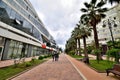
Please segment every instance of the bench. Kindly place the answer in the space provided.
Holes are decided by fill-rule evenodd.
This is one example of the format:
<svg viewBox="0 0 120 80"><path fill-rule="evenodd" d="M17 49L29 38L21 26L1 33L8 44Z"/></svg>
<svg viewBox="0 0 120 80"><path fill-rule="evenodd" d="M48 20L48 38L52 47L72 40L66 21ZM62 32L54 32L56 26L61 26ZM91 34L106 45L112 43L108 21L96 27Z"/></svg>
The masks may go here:
<svg viewBox="0 0 120 80"><path fill-rule="evenodd" d="M89 63L89 58L83 57L85 58L83 58L79 60L85 63Z"/></svg>
<svg viewBox="0 0 120 80"><path fill-rule="evenodd" d="M112 67L114 68L109 69L106 69L107 76L109 76L109 73L114 73L112 74L120 76L120 64L116 64Z"/></svg>

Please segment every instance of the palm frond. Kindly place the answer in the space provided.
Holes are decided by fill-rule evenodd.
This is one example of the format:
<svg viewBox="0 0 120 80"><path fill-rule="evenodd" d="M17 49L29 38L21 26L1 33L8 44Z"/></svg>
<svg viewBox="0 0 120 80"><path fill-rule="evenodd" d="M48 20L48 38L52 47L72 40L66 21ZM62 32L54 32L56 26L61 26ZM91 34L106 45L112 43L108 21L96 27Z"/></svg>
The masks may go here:
<svg viewBox="0 0 120 80"><path fill-rule="evenodd" d="M88 15L90 14L85 14L81 15L81 20L83 19L87 20L85 19L89 19L90 16Z"/></svg>
<svg viewBox="0 0 120 80"><path fill-rule="evenodd" d="M87 37L91 35L91 32L88 27L81 27L80 30L81 30L80 34L81 32L81 37Z"/></svg>
<svg viewBox="0 0 120 80"><path fill-rule="evenodd" d="M101 7L106 4L104 3L106 2L101 1L97 4L97 7Z"/></svg>
<svg viewBox="0 0 120 80"><path fill-rule="evenodd" d="M80 27L80 24L76 24L77 27Z"/></svg>
<svg viewBox="0 0 120 80"><path fill-rule="evenodd" d="M84 12L88 12L88 10L84 8L82 8L81 11Z"/></svg>
<svg viewBox="0 0 120 80"><path fill-rule="evenodd" d="M82 19L87 16L89 16L87 14L83 14L82 16L81 14L81 19Z"/></svg>
<svg viewBox="0 0 120 80"><path fill-rule="evenodd" d="M99 8L101 9L96 10L101 13L101 12L105 12L109 10L106 8Z"/></svg>
<svg viewBox="0 0 120 80"><path fill-rule="evenodd" d="M96 4L97 0L91 0L91 4Z"/></svg>
<svg viewBox="0 0 120 80"><path fill-rule="evenodd" d="M84 14L80 17L82 18L80 19L82 24L85 24L89 22L89 18L88 14Z"/></svg>
<svg viewBox="0 0 120 80"><path fill-rule="evenodd" d="M86 8L90 8L92 6L86 2L84 4Z"/></svg>
<svg viewBox="0 0 120 80"><path fill-rule="evenodd" d="M101 13L100 16L101 14L101 18L105 18L106 16L106 15Z"/></svg>

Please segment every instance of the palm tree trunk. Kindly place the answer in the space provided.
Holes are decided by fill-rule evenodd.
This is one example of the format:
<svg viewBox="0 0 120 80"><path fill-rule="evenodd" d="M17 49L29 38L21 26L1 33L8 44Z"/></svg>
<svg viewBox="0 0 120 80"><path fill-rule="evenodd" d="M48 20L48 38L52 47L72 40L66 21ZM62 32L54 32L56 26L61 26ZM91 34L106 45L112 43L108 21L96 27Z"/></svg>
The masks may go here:
<svg viewBox="0 0 120 80"><path fill-rule="evenodd" d="M77 55L78 54L77 47L77 39L75 39L76 47L75 55L76 54Z"/></svg>
<svg viewBox="0 0 120 80"><path fill-rule="evenodd" d="M89 59L87 51L86 42L86 37L83 37L84 49L85 59L87 64L89 64Z"/></svg>
<svg viewBox="0 0 120 80"><path fill-rule="evenodd" d="M99 49L99 43L97 31L96 26L95 24L93 27L94 36L95 44L96 49Z"/></svg>
<svg viewBox="0 0 120 80"><path fill-rule="evenodd" d="M96 27L96 23L93 27L94 36L95 44L96 49L99 49L99 43L97 31ZM101 53L98 53L97 56L99 60L103 60L102 59Z"/></svg>
<svg viewBox="0 0 120 80"><path fill-rule="evenodd" d="M79 54L81 57L81 53L80 44L80 39L78 39L78 43L79 49Z"/></svg>
<svg viewBox="0 0 120 80"><path fill-rule="evenodd" d="M83 37L84 49L85 58L86 57L88 57L86 45L86 39L87 38Z"/></svg>

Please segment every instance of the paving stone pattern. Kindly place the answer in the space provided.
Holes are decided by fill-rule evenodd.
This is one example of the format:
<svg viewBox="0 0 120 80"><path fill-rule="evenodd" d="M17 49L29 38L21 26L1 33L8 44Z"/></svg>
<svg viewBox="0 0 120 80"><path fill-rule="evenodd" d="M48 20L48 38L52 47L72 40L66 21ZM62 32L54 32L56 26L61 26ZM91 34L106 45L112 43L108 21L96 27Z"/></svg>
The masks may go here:
<svg viewBox="0 0 120 80"><path fill-rule="evenodd" d="M52 59L48 60L49 61L42 63L44 64L41 64L34 68L18 76L11 80L83 80L83 79L79 73L77 71L66 57L64 54L61 54L59 60L57 61L52 61Z"/></svg>

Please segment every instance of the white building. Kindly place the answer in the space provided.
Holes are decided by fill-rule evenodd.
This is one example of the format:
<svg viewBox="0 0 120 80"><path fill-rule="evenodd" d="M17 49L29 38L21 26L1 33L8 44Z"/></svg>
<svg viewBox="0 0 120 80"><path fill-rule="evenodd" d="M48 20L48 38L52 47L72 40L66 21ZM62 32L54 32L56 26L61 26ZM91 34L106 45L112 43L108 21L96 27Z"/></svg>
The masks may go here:
<svg viewBox="0 0 120 80"><path fill-rule="evenodd" d="M120 4L113 7L114 8L108 9L110 10L105 13L106 14L106 18L102 19L102 20L97 26L98 35L99 43L104 44L106 44L106 42L112 40L111 35L108 24L108 18L110 23L111 23L111 25L112 29L111 27L112 31L114 40L116 40L120 39ZM87 44L89 44L93 42L94 42L94 35L92 32L92 36L87 39ZM103 22L106 26L107 27L103 27ZM114 27L114 26L116 23L117 27Z"/></svg>
<svg viewBox="0 0 120 80"><path fill-rule="evenodd" d="M100 43L102 43L112 40L112 34L115 41L116 40L120 39L120 4L118 5L117 5L112 8L108 11L106 13L106 18L101 21L97 26L98 30L98 35ZM111 27L111 31L112 33L111 35L109 27ZM105 25L105 27L102 26Z"/></svg>

